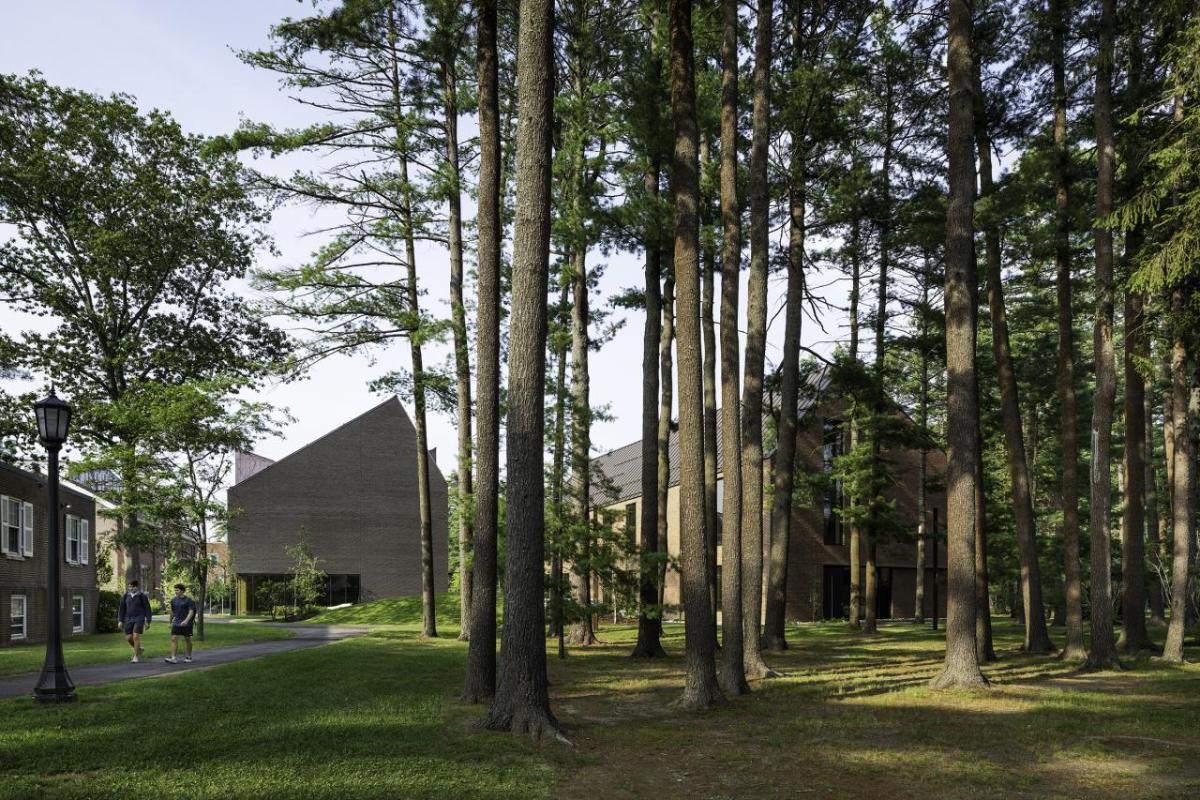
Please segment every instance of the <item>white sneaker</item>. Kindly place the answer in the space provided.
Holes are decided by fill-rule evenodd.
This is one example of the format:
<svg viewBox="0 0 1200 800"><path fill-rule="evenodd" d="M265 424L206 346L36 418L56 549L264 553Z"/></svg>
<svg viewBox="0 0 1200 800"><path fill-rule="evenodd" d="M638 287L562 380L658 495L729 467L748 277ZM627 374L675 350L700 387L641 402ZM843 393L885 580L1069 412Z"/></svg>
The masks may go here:
<svg viewBox="0 0 1200 800"><path fill-rule="evenodd" d="M185 663L192 663L193 659L190 657L185 657L184 660Z"/></svg>
<svg viewBox="0 0 1200 800"><path fill-rule="evenodd" d="M167 657L163 659L166 663L170 663L173 664L177 663L177 659L174 657Z"/></svg>
<svg viewBox="0 0 1200 800"><path fill-rule="evenodd" d="M131 663L140 663L139 657L136 655L131 658Z"/></svg>

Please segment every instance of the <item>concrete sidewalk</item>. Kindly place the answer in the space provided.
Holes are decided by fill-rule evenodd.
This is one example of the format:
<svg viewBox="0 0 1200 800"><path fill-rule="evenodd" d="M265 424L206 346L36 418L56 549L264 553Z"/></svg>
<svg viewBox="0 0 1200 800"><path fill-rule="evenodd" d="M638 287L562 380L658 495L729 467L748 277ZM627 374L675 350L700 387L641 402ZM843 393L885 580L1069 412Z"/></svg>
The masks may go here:
<svg viewBox="0 0 1200 800"><path fill-rule="evenodd" d="M366 633L368 628L349 626L285 625L296 634L293 638L229 646L209 650L197 641L192 663L167 664L161 655L156 658L145 657L137 664L125 660L117 663L101 664L71 669L68 661L68 671L76 687L94 686L134 679L176 674L197 669L315 647ZM40 673L26 673L20 675L0 677L0 698L31 696ZM183 649L181 641L181 658Z"/></svg>

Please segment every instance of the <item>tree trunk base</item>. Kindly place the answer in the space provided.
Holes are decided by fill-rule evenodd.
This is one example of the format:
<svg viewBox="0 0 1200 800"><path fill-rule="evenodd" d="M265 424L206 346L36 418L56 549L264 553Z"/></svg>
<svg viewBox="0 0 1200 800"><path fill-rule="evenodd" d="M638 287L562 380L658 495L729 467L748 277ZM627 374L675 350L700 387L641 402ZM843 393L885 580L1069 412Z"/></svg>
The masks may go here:
<svg viewBox="0 0 1200 800"><path fill-rule="evenodd" d="M577 623L571 627L566 639L566 643L573 646L589 646L599 643L591 626L586 623Z"/></svg>
<svg viewBox="0 0 1200 800"><path fill-rule="evenodd" d="M718 684L726 697L737 697L750 693L750 688L744 674L734 674L727 670L722 668L718 670Z"/></svg>
<svg viewBox="0 0 1200 800"><path fill-rule="evenodd" d="M457 639L459 641L465 641L463 642L469 641L470 637L469 635L469 631L464 629L458 636Z"/></svg>
<svg viewBox="0 0 1200 800"><path fill-rule="evenodd" d="M676 708L686 711L703 711L725 703L725 698L716 682L697 686L689 682L685 687L683 695L671 705Z"/></svg>
<svg viewBox="0 0 1200 800"><path fill-rule="evenodd" d="M783 651L788 649L788 644L783 634L777 635L768 635L763 637L761 641L761 646L763 650L772 651Z"/></svg>
<svg viewBox="0 0 1200 800"><path fill-rule="evenodd" d="M962 689L982 689L989 688L990 684L986 678L977 667L951 666L947 665L940 674L931 680L929 686L935 690Z"/></svg>
<svg viewBox="0 0 1200 800"><path fill-rule="evenodd" d="M1033 655L1057 655L1059 651L1057 649L1049 639L1042 642L1031 642L1026 646L1022 648L1024 652Z"/></svg>
<svg viewBox="0 0 1200 800"><path fill-rule="evenodd" d="M1059 656L1063 661L1081 663L1086 662L1088 655L1086 649L1081 646L1068 644L1066 648L1060 652Z"/></svg>
<svg viewBox="0 0 1200 800"><path fill-rule="evenodd" d="M565 731L548 710L526 708L501 710L493 707L479 725L484 729L495 731L528 734L534 742L547 738L569 746L573 743L566 737Z"/></svg>
<svg viewBox="0 0 1200 800"><path fill-rule="evenodd" d="M1164 616L1151 616L1148 621L1148 626L1159 628L1164 628L1168 625Z"/></svg>
<svg viewBox="0 0 1200 800"><path fill-rule="evenodd" d="M466 687L460 697L460 702L470 705L490 704L494 699L494 693L486 691L479 687Z"/></svg>
<svg viewBox="0 0 1200 800"><path fill-rule="evenodd" d="M765 663L760 657L756 659L750 658L746 658L745 668L745 672L747 679L759 679L776 678L781 677L781 673L774 670Z"/></svg>
<svg viewBox="0 0 1200 800"><path fill-rule="evenodd" d="M1123 668L1116 654L1099 654L1089 653L1084 664L1083 669L1087 671L1102 671L1106 670L1121 671Z"/></svg>
<svg viewBox="0 0 1200 800"><path fill-rule="evenodd" d="M1145 635L1134 638L1127 638L1123 632L1117 643L1117 649L1122 652L1129 653L1136 653L1146 651L1156 654L1162 654L1162 648L1154 643L1149 637Z"/></svg>
<svg viewBox="0 0 1200 800"><path fill-rule="evenodd" d="M639 641L632 652L630 657L637 658L664 658L668 655L660 642L647 643Z"/></svg>

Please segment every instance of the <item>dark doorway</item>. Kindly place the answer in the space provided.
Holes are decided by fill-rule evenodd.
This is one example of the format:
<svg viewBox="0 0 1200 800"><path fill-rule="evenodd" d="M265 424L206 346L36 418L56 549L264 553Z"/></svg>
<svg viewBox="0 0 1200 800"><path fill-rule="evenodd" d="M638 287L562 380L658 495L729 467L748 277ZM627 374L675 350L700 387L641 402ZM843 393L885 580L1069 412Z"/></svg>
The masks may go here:
<svg viewBox="0 0 1200 800"><path fill-rule="evenodd" d="M845 566L831 565L824 565L823 570L823 619L830 619L847 618L850 599L850 581L849 568Z"/></svg>
<svg viewBox="0 0 1200 800"><path fill-rule="evenodd" d="M876 571L877 577L876 614L877 619L888 619L892 617L892 591L893 581L892 568L884 567L877 567Z"/></svg>

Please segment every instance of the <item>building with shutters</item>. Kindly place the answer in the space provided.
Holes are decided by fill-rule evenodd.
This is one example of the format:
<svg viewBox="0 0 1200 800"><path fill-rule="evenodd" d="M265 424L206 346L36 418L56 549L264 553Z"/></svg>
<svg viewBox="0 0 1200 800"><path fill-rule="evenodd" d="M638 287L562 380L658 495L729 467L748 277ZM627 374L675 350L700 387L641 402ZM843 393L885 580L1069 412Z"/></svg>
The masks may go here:
<svg viewBox="0 0 1200 800"><path fill-rule="evenodd" d="M21 642L45 641L47 616L53 605L47 598L49 536L46 477L0 461L0 646ZM96 630L97 587L95 561L96 504L94 498L66 483L60 483L58 508L61 543L61 594L57 602L64 636L92 633Z"/></svg>
<svg viewBox="0 0 1200 800"><path fill-rule="evenodd" d="M421 542L415 429L398 398L393 397L276 462L254 454L239 454L235 466L235 482L228 492L230 515L227 539L229 554L237 579L237 613L263 612L259 588L267 581L286 580L291 566L287 552L304 534L328 579L320 603L327 605L361 602L386 597L421 593ZM448 583L448 487L437 464L435 451L430 452L430 492L433 528L435 591L445 591Z"/></svg>

